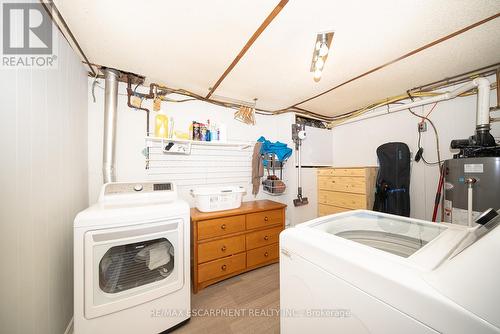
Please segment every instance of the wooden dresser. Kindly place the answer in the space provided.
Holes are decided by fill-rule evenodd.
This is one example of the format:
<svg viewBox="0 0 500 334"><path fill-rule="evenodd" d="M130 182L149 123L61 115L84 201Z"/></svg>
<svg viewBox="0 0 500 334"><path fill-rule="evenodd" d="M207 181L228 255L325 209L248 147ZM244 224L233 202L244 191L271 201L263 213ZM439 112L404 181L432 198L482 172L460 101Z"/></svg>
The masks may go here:
<svg viewBox="0 0 500 334"><path fill-rule="evenodd" d="M278 262L279 258L279 233L284 229L286 205L268 200L243 202L240 208L231 210L203 213L194 208L191 209L191 232L192 256L191 263L194 294L207 286L222 280L259 267Z"/></svg>
<svg viewBox="0 0 500 334"><path fill-rule="evenodd" d="M319 168L317 172L318 196L318 216L322 216L356 209L372 209L373 205L375 190L375 185L378 167L350 167L348 168Z"/></svg>

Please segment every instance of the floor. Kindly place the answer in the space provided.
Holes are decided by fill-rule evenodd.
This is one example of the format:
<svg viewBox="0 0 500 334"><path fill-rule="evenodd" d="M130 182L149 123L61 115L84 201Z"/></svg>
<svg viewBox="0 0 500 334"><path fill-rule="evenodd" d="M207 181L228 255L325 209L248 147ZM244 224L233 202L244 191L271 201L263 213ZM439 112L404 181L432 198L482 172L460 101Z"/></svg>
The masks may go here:
<svg viewBox="0 0 500 334"><path fill-rule="evenodd" d="M213 333L221 334L226 333L279 333L279 264L273 264L229 279L208 287L192 295L192 307L193 315L187 324L172 332L176 334L187 333L193 334L202 333L208 334Z"/></svg>

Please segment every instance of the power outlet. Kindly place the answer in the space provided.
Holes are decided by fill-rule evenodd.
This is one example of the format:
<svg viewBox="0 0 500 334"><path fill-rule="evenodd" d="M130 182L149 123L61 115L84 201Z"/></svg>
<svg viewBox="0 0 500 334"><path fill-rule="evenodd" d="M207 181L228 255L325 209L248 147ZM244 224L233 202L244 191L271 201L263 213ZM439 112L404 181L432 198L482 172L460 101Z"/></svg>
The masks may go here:
<svg viewBox="0 0 500 334"><path fill-rule="evenodd" d="M427 130L427 123L425 122L419 122L418 125L418 131L421 132L426 132Z"/></svg>

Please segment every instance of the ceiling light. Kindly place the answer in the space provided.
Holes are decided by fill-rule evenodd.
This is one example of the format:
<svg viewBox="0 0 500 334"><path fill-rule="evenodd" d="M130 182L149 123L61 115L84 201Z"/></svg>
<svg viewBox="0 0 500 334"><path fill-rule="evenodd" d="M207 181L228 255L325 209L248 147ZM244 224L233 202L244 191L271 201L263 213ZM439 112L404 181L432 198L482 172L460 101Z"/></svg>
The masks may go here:
<svg viewBox="0 0 500 334"><path fill-rule="evenodd" d="M324 60L320 57L319 56L315 64L315 69L322 69L324 66Z"/></svg>
<svg viewBox="0 0 500 334"><path fill-rule="evenodd" d="M317 82L318 81L321 79L322 73L321 69L316 69L314 73L314 78Z"/></svg>
<svg viewBox="0 0 500 334"><path fill-rule="evenodd" d="M317 34L313 52L313 55L311 64L310 71L314 73L314 79L317 83L321 78L323 69L325 65L331 46L333 38L334 32L325 32Z"/></svg>
<svg viewBox="0 0 500 334"><path fill-rule="evenodd" d="M324 43L322 43L319 50L319 56L322 57L326 56L327 55L329 50L327 45Z"/></svg>

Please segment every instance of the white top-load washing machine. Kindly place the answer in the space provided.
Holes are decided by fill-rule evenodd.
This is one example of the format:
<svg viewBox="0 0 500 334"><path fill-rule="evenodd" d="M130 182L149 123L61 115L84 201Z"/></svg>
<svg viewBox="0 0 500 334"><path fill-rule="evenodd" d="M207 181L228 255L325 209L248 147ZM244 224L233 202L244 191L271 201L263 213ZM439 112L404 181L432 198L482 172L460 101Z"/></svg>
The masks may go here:
<svg viewBox="0 0 500 334"><path fill-rule="evenodd" d="M159 333L188 320L190 315L190 270L189 266L190 224L189 207L187 203L178 199L175 184L168 182L143 182L139 183L106 183L102 188L98 203L79 213L74 222L74 334L120 333L141 334Z"/></svg>
<svg viewBox="0 0 500 334"><path fill-rule="evenodd" d="M282 232L280 236L280 282L281 332L286 334L293 333L454 333L500 333L500 226L500 217L482 219L488 223L471 227L434 223L375 212L359 210L319 218Z"/></svg>

